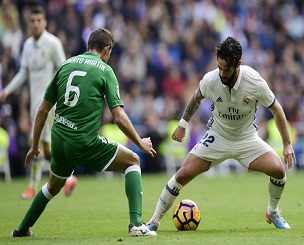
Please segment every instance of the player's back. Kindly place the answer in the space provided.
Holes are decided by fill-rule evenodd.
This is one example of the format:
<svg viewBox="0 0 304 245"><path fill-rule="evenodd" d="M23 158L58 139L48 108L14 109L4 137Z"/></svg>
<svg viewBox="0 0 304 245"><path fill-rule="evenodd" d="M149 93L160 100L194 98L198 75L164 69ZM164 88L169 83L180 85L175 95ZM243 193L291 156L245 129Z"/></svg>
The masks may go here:
<svg viewBox="0 0 304 245"><path fill-rule="evenodd" d="M109 93L109 88L117 87L117 80L110 66L101 61L99 57L92 53L86 53L81 55L68 59L57 72L46 93L45 97L53 103L57 102L56 106L55 119L53 127L53 132L75 145L89 145L92 141L96 139L100 125L104 103L105 95L112 97Z"/></svg>

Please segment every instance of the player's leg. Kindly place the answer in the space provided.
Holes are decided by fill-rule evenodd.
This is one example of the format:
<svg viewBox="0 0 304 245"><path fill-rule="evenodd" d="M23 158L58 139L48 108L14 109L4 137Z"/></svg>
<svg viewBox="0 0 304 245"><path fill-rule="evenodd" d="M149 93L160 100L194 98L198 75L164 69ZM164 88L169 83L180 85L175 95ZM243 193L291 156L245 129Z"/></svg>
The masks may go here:
<svg viewBox="0 0 304 245"><path fill-rule="evenodd" d="M142 191L141 170L139 164L140 164L140 160L138 155L124 146L120 145L116 156L114 160L111 164L106 171L115 171L120 172L125 174L125 191L129 202L130 222L131 223L137 226L140 226L142 222L141 218L142 212Z"/></svg>
<svg viewBox="0 0 304 245"><path fill-rule="evenodd" d="M64 194L66 197L70 196L75 187L76 186L78 181L75 175L71 175L66 181L66 183L64 187ZM50 148L50 143L45 141L42 141L42 143L44 151L45 160L49 163L51 162L52 156ZM40 174L40 178L38 183L40 182L42 171L42 169L41 168Z"/></svg>
<svg viewBox="0 0 304 245"><path fill-rule="evenodd" d="M270 151L265 153L261 156L252 162L249 167L250 170L259 171L264 173L270 176L269 185L269 190L270 198L268 208L268 212L273 212L278 211L278 207L286 181L286 175L284 166L281 160L275 152Z"/></svg>
<svg viewBox="0 0 304 245"><path fill-rule="evenodd" d="M32 163L30 169L29 183L28 187L25 192L21 194L21 198L26 199L33 199L36 193L39 188L39 184L41 180L42 174L42 170L44 163L44 157L42 152L42 156L35 157L32 159ZM43 144L39 147L43 149Z"/></svg>
<svg viewBox="0 0 304 245"><path fill-rule="evenodd" d="M25 236L31 236L34 234L28 229L33 226L40 216L44 210L49 201L56 195L58 194L61 189L64 185L66 180L66 178L61 178L57 177L51 172L50 171L49 181L42 187L33 200L31 205L25 215L22 221L17 228L13 231L11 235L14 237Z"/></svg>
<svg viewBox="0 0 304 245"><path fill-rule="evenodd" d="M266 174L270 177L268 185L269 198L268 205L266 213L266 220L269 222L274 224L277 228L284 229L290 229L289 225L282 217L278 208L286 182L286 174L284 166L281 160L277 154L273 151L268 151L270 152L265 153L261 156L252 162L249 167L252 170L258 171L262 172Z"/></svg>
<svg viewBox="0 0 304 245"><path fill-rule="evenodd" d="M51 149L50 145L51 139L51 126L52 122L51 117L48 117L45 123L45 125L42 131L41 135L41 139L39 143L39 146L41 150L41 152L39 156L32 159L32 163L30 169L30 175L29 184L27 189L24 193L20 194L23 199L33 199L37 191L38 190L42 175L42 170L45 163L45 160L50 161L51 159ZM34 125L34 118L35 114L31 114L31 117L32 125ZM33 127L32 130L31 135L33 135ZM32 109L30 113L33 113Z"/></svg>
<svg viewBox="0 0 304 245"><path fill-rule="evenodd" d="M147 224L148 228L155 230L157 229L161 219L164 215L170 208L174 202L179 193L182 188L194 178L198 175L209 170L211 166L215 166L230 157L230 151L231 144L224 139L215 132L210 130L208 130L202 138L193 148L189 153L185 159L182 166L172 178L168 182L166 186L163 190L157 203L153 216Z"/></svg>
<svg viewBox="0 0 304 245"><path fill-rule="evenodd" d="M135 153L129 149L122 145L119 145L118 151L116 157L106 170L107 171L115 171L120 172L125 174L125 192L128 200L130 220L129 231L129 236L156 236L156 232L151 232L146 226L142 224L142 198L143 192L141 175L140 160L139 156Z"/></svg>
<svg viewBox="0 0 304 245"><path fill-rule="evenodd" d="M45 145L42 144L42 142L50 142L50 129L46 130L46 127L44 127L41 136L41 141L39 142L39 146L41 150L41 154L37 157L33 157L31 167L30 165L30 170L29 183L27 188L25 192L21 194L21 198L26 199L33 199L36 193L39 188L39 184L41 180L42 173L42 169L44 164L45 151L50 151L50 147L51 146L47 145L48 149L45 149ZM34 125L37 108L35 106L31 105L30 116L31 114L31 125ZM35 127L32 127L30 136L31 135L33 135L33 128ZM48 119L47 119L45 124L49 124ZM33 139L30 139L30 145L32 140Z"/></svg>
<svg viewBox="0 0 304 245"><path fill-rule="evenodd" d="M62 141L62 139L54 134L52 136L52 151L53 155L51 163L51 169L48 182L45 184L37 194L19 226L12 232L12 236L28 236L34 234L28 229L33 226L44 210L49 201L56 195L57 195L65 183L67 178L71 175L75 167L75 163L70 161L69 160L71 153L75 153L76 149L72 146L69 145L66 141Z"/></svg>
<svg viewBox="0 0 304 245"><path fill-rule="evenodd" d="M49 114L47 119L41 136L43 147L45 159L47 161L50 163L52 158L51 147L50 149L51 135L51 128L54 118L54 114ZM77 184L78 181L75 175L71 175L67 180L65 185L64 188L64 194L66 197L70 196L72 192Z"/></svg>
<svg viewBox="0 0 304 245"><path fill-rule="evenodd" d="M286 221L282 217L278 208L279 203L283 192L286 181L286 174L284 166L280 158L270 146L259 137L257 135L249 140L248 139L239 142L239 146L236 147L239 153L240 157L239 162L244 166L251 170L256 171L262 172L270 177L268 185L269 196L269 200L267 209L266 214L267 221L274 223L277 228L285 229L289 229L290 227Z"/></svg>
<svg viewBox="0 0 304 245"><path fill-rule="evenodd" d="M162 218L171 207L179 194L182 188L198 175L204 172L209 170L211 163L205 160L204 160L193 154L189 153L185 159L183 163L181 168L179 169L175 175L173 175L166 185L161 194L156 206L154 213L152 217L147 224L147 227L151 230L157 230L158 227Z"/></svg>

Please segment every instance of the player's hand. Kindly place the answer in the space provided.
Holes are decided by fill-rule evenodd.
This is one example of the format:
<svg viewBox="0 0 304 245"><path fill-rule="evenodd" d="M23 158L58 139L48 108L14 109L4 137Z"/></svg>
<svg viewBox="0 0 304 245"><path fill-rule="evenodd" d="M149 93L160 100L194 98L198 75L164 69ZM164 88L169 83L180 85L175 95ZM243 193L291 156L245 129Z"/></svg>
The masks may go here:
<svg viewBox="0 0 304 245"><path fill-rule="evenodd" d="M172 139L178 142L183 142L185 138L186 130L186 129L180 126L177 126L177 127L173 133L172 135Z"/></svg>
<svg viewBox="0 0 304 245"><path fill-rule="evenodd" d="M31 163L32 159L34 156L38 156L40 154L40 150L39 148L33 149L35 148L30 148L30 149L27 154L25 160L25 167L29 167Z"/></svg>
<svg viewBox="0 0 304 245"><path fill-rule="evenodd" d="M1 91L0 94L0 104L4 103L8 95L7 91L5 89Z"/></svg>
<svg viewBox="0 0 304 245"><path fill-rule="evenodd" d="M141 141L141 145L140 150L148 154L153 157L156 153L155 148L154 150L152 142L150 138L150 137L146 138L142 138Z"/></svg>
<svg viewBox="0 0 304 245"><path fill-rule="evenodd" d="M296 164L296 159L293 148L291 144L287 145L284 145L283 150L284 162L288 167L290 170L292 167L293 163Z"/></svg>

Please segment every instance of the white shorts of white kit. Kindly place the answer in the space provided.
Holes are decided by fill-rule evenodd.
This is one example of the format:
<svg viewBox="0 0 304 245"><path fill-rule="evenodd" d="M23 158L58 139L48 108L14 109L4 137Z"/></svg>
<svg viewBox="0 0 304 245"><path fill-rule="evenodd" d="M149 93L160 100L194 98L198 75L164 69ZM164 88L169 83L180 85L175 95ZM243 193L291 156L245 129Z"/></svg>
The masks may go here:
<svg viewBox="0 0 304 245"><path fill-rule="evenodd" d="M257 133L252 135L248 138L234 141L225 139L213 130L208 130L198 143L196 144L190 152L198 157L207 161L211 161L211 167L215 166L219 164L228 159L233 159L237 160L240 164L248 170L249 164L265 153L271 151L276 154L272 147L260 138Z"/></svg>

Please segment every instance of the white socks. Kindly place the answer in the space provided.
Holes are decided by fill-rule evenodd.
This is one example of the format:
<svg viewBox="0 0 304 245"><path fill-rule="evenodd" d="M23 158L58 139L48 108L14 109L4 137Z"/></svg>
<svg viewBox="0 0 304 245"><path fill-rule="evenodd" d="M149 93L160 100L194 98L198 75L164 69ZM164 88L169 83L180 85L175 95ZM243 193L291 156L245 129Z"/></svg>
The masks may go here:
<svg viewBox="0 0 304 245"><path fill-rule="evenodd" d="M171 179L168 182L166 186L163 190L158 201L154 214L150 221L151 222L158 224L160 223L160 220L170 208L171 207L183 186L176 182L175 175L173 175Z"/></svg>
<svg viewBox="0 0 304 245"><path fill-rule="evenodd" d="M286 181L286 176L282 179L277 179L270 177L270 180L268 185L269 197L269 201L267 209L268 213L272 213L278 211L278 207L280 199L282 195Z"/></svg>
<svg viewBox="0 0 304 245"><path fill-rule="evenodd" d="M42 174L42 170L44 163L44 159L40 158L35 158L37 159L33 159L32 165L30 170L30 174L29 187L35 188L33 189L36 191L37 191L39 187L39 184L41 180Z"/></svg>
<svg viewBox="0 0 304 245"><path fill-rule="evenodd" d="M49 192L47 187L48 183L48 181L42 188L42 192L45 197L49 200L51 200L53 197Z"/></svg>

